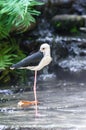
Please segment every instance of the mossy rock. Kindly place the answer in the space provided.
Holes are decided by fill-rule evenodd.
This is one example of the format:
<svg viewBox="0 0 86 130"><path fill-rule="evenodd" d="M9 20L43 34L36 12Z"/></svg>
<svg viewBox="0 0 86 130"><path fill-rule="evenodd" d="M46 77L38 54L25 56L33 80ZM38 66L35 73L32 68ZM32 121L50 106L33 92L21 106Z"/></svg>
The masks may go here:
<svg viewBox="0 0 86 130"><path fill-rule="evenodd" d="M84 20L82 16L74 15L57 15L52 18L52 23L56 31L70 33L68 32L73 33L77 33L80 27L84 26Z"/></svg>

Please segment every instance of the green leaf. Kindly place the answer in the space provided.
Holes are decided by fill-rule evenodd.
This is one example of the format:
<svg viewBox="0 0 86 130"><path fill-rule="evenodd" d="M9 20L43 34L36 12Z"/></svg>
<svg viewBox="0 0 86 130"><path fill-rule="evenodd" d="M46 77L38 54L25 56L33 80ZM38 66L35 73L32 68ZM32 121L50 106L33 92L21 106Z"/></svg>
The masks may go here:
<svg viewBox="0 0 86 130"><path fill-rule="evenodd" d="M0 3L0 39L1 39L8 36L13 27L20 31L25 31L30 25L30 24L35 22L36 21L34 17L34 16L38 16L40 13L39 11L35 10L35 6L42 5L43 5L43 3L36 0L8 0L4 1L6 0L1 0Z"/></svg>

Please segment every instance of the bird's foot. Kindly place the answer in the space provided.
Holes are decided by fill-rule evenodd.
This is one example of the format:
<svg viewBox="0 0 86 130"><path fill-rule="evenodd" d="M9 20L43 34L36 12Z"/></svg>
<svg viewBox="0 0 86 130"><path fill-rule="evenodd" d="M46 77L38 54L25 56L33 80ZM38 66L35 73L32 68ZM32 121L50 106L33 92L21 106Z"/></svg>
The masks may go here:
<svg viewBox="0 0 86 130"><path fill-rule="evenodd" d="M21 107L27 107L38 104L40 103L37 101L30 101L22 100L18 102L18 106Z"/></svg>

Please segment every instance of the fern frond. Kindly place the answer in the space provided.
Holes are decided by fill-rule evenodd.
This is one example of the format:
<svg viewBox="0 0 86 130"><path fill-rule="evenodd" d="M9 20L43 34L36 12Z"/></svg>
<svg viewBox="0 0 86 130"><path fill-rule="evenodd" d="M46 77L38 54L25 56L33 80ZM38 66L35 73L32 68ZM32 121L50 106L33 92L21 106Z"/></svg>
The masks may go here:
<svg viewBox="0 0 86 130"><path fill-rule="evenodd" d="M20 30L25 31L30 25L30 24L35 22L36 21L34 17L35 16L37 16L41 13L33 8L38 5L42 5L43 3L36 0L5 0L7 1L3 0L0 0L0 38L6 37L9 33L13 27L14 27L19 30L22 31Z"/></svg>

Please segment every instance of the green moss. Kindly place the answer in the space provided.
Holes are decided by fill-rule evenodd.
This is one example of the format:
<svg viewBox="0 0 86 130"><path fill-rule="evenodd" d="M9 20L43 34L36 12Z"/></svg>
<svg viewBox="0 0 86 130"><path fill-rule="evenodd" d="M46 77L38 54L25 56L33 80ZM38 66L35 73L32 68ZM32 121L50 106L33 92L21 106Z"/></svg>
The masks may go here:
<svg viewBox="0 0 86 130"><path fill-rule="evenodd" d="M57 28L62 26L62 23L61 22L57 22L56 25Z"/></svg>
<svg viewBox="0 0 86 130"><path fill-rule="evenodd" d="M72 33L79 33L79 31L77 27L75 26L71 28L70 31Z"/></svg>

